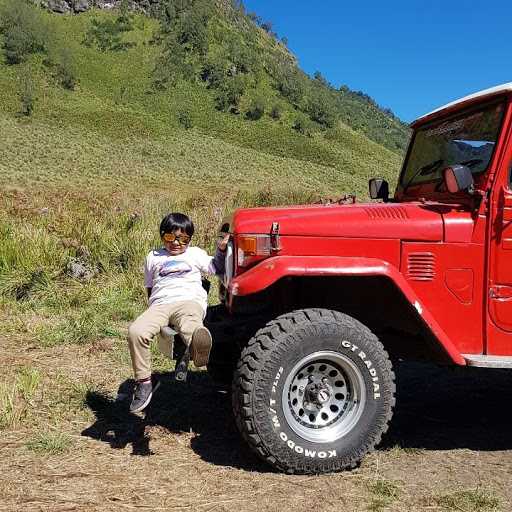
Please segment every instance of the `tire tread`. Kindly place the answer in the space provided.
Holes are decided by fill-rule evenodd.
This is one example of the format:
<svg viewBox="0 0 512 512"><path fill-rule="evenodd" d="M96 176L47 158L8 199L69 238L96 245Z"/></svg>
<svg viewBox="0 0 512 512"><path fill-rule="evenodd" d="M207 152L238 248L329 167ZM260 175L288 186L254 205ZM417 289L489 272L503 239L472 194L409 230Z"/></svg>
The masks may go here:
<svg viewBox="0 0 512 512"><path fill-rule="evenodd" d="M243 351L234 375L232 402L236 424L243 437L254 453L278 470L290 473L307 474L336 471L355 468L364 456L374 450L381 441L383 434L388 430L395 403L395 377L389 357L383 345L369 329L358 321L343 313L333 310L317 308L309 308L286 313L271 321L256 332ZM313 324L321 331L334 323L341 324L358 333L360 337L369 340L373 349L373 354L388 371L390 379L390 396L382 396L388 403L387 411L381 427L359 450L355 452L351 458L337 459L333 461L323 461L313 465L291 458L278 458L273 454L258 430L253 413L253 400L258 400L258 397L253 397L254 389L253 383L256 374L265 371L265 363L271 358L277 358L279 354L278 344L286 344L286 337L296 332L303 326Z"/></svg>

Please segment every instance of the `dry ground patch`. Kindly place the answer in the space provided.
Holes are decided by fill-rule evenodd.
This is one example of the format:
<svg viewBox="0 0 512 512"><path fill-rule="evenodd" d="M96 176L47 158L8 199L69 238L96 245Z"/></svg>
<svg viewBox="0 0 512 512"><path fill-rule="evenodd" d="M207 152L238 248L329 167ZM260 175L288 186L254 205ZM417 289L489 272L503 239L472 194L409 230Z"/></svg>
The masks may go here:
<svg viewBox="0 0 512 512"><path fill-rule="evenodd" d="M411 510L510 511L512 495L509 484L512 471L511 417L505 405L512 400L511 376L501 371L462 371L425 365L403 365L399 370L399 398L393 425L385 443L353 472L312 477L277 474L261 463L242 444L232 422L228 392L215 386L204 372L193 372L185 386L173 381L172 365L156 356L156 367L163 384L145 416L129 415L125 404L114 402L119 385L130 386L128 361L125 346L121 341L103 340L84 346L66 345L43 348L15 334L0 338L1 385L17 392L12 405L21 412L15 421L3 425L0 447L3 468L0 474L0 510L82 511L145 510L251 511L296 510L406 511ZM36 382L26 375L37 375Z"/></svg>

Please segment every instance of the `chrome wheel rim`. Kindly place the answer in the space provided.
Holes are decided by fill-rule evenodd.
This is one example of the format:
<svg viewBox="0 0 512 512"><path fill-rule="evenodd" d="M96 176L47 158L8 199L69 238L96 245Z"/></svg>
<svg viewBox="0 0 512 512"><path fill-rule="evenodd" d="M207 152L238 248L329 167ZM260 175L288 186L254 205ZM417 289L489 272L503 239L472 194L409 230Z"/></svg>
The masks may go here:
<svg viewBox="0 0 512 512"><path fill-rule="evenodd" d="M360 418L365 406L366 387L361 372L351 360L342 354L334 351L319 351L306 356L296 363L285 381L282 394L282 403L284 415L288 424L295 433L305 440L317 443L323 443L332 442L344 436L351 431Z"/></svg>

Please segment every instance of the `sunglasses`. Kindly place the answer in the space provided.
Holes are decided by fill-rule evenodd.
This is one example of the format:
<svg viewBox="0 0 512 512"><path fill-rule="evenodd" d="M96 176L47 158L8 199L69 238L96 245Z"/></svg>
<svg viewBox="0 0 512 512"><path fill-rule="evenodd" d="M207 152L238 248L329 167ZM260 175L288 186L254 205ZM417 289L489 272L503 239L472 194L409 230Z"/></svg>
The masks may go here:
<svg viewBox="0 0 512 512"><path fill-rule="evenodd" d="M165 242L172 242L176 241L181 245L187 245L190 241L191 238L187 235L182 234L180 235L176 235L173 233L165 233L162 237Z"/></svg>

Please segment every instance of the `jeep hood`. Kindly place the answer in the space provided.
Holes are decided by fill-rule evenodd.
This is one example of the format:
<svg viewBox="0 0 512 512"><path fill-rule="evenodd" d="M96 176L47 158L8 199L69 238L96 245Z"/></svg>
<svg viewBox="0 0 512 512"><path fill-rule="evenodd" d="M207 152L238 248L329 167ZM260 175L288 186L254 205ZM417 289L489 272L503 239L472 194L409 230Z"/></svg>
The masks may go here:
<svg viewBox="0 0 512 512"><path fill-rule="evenodd" d="M231 231L238 234L269 233L273 222L278 222L280 235L288 236L303 236L393 239L428 241L441 241L443 237L443 219L441 213L433 207L420 203L395 204L373 203L346 205L319 205L239 209L234 212L231 223Z"/></svg>

